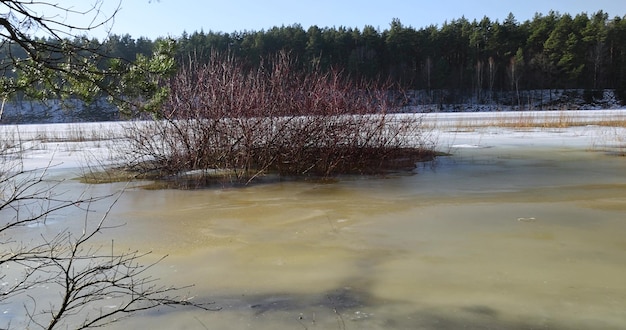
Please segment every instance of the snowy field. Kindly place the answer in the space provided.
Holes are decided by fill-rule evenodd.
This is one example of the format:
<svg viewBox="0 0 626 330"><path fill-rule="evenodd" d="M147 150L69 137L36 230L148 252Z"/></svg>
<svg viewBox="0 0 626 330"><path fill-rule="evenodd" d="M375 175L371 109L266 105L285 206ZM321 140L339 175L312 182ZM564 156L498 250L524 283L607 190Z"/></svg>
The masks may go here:
<svg viewBox="0 0 626 330"><path fill-rule="evenodd" d="M401 114L397 116L421 116L424 129L424 138L435 145L438 150L447 152L460 148L489 148L499 146L531 147L544 146L557 146L605 150L618 153L626 152L626 109L613 110L497 112L458 113ZM15 146L13 155L22 153L24 170L43 168L51 165L56 169L66 169L109 164L113 161L116 144L123 143L123 134L129 122L97 122L90 123L12 125L0 125L0 135L4 142ZM604 126L610 122L622 124L614 126Z"/></svg>

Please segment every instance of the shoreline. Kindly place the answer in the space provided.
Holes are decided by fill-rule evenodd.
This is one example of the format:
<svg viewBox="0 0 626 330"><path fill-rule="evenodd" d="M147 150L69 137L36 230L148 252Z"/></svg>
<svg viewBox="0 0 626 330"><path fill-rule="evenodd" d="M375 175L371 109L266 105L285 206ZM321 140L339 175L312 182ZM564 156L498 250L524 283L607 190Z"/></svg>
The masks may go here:
<svg viewBox="0 0 626 330"><path fill-rule="evenodd" d="M393 114L393 116L421 116L423 127L423 137L432 142L436 150L444 152L460 148L490 148L498 146L522 147L527 146L550 146L583 148L591 150L601 150L617 154L626 154L626 108L613 110L583 110L508 112L464 113ZM80 169L94 162L100 167L112 163L112 144L122 140L124 132L124 124L141 122L117 121L106 122L0 125L0 135L6 142L10 139L22 141L21 145L23 165L24 170L44 168L51 165L56 169L64 169L69 168ZM602 126L612 121L616 126Z"/></svg>

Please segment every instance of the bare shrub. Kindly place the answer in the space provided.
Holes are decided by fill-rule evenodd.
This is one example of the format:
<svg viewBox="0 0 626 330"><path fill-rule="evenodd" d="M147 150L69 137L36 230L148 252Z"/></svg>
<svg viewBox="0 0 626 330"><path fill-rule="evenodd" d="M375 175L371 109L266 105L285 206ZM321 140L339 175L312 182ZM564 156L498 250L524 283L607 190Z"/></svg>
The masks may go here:
<svg viewBox="0 0 626 330"><path fill-rule="evenodd" d="M265 59L258 68L249 69L235 58L224 54L213 53L209 62L203 65L191 60L170 81L171 93L165 107L157 115L160 120L130 124L127 137L131 144L123 151L125 164L132 169L167 176L193 171L209 174L217 172L237 181L248 181L266 173L276 173L283 176L328 176L346 173L374 173L383 171L400 159L415 160L430 153L421 139L420 117L390 114L396 109L388 87L364 81L353 81L335 69L324 73L318 68L298 70L288 54L283 52L270 59Z"/></svg>

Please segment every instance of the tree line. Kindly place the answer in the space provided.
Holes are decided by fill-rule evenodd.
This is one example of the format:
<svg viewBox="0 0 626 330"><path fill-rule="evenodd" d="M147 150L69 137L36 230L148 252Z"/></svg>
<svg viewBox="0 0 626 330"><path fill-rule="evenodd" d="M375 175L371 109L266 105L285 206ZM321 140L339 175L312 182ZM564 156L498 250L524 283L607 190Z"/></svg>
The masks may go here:
<svg viewBox="0 0 626 330"><path fill-rule="evenodd" d="M404 25L398 18L391 21L389 28L382 31L368 25L361 29L342 27L323 28L312 26L306 30L299 24L271 28L267 30L230 33L198 32L183 35L178 39L180 60L192 54L207 59L211 50L228 51L254 65L263 57L287 49L304 66L319 65L323 68L339 68L351 75L373 79L389 78L407 88L426 90L450 90L476 94L480 98L489 96L489 92L541 89L616 89L623 100L626 95L626 19L619 17L610 18L603 10L592 14L582 13L573 16L552 11L545 15L537 14L530 21L518 22L512 13L502 22L494 21L487 17L472 21L462 18L446 22L440 26L432 25L420 29Z"/></svg>
<svg viewBox="0 0 626 330"><path fill-rule="evenodd" d="M418 29L405 25L398 19L392 20L390 27L382 31L367 25L363 29L342 27L324 28L313 26L306 31L299 25L275 27L265 31L232 33L198 32L182 35L178 41L181 59L191 53L207 56L211 49L228 51L247 60L252 64L258 64L258 59L286 48L305 66L312 65L340 68L351 75L373 79L390 78L408 88L427 90L445 89L478 94L491 91L512 91L522 89L555 89L568 88L591 89L618 89L623 97L626 89L626 20L619 17L609 19L608 14L600 11L591 15L584 13L574 16L552 12L546 15L536 14L533 19L520 24L511 13L502 23L485 17L481 20L456 19L439 26L433 25Z"/></svg>
<svg viewBox="0 0 626 330"><path fill-rule="evenodd" d="M615 89L621 100L626 100L626 19L618 16L611 18L601 10L593 14L581 13L574 16L552 11L547 14L537 14L531 19L519 23L512 13L502 22L485 17L474 21L463 18L421 28L404 25L399 19L393 19L388 28L382 31L368 24L364 28L310 26L307 30L298 24L271 28L267 30L226 33L197 31L190 34L186 32L176 39L176 59L180 63L190 60L204 62L209 60L212 52L228 53L239 58L251 68L259 66L263 59L282 51L288 51L301 68L339 69L353 77L380 80L390 79L405 88L424 90L445 90L464 95L472 95L483 101L495 92L543 89L584 89L588 90ZM144 38L133 39L130 35L112 35L101 43L96 40L88 41L104 47L110 56L133 60L137 54L149 55L157 41Z"/></svg>

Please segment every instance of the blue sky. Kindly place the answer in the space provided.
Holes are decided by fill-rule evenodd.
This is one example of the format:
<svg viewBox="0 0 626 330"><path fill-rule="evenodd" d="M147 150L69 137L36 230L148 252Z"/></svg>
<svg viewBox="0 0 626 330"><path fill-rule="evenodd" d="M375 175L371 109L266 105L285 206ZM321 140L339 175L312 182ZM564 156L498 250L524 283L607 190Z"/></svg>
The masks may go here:
<svg viewBox="0 0 626 330"><path fill-rule="evenodd" d="M419 28L434 24L439 26L443 23L463 16L471 21L486 16L493 20L503 21L511 11L520 23L532 18L536 12L545 14L552 10L573 15L583 12L591 14L603 9L611 17L618 16L623 17L626 13L626 2L622 0L429 0L359 0L189 0L121 0L121 10L116 17L112 32L118 34L129 34L136 38L141 36L153 39L160 36L180 36L183 31L192 32L201 30L227 32L250 30L257 31L277 26L299 23L306 29L313 24L322 27L344 26L362 29L366 25L371 25L382 30L387 29L392 18L399 18L404 25ZM104 30L92 32L95 37L103 38ZM111 6L118 3L114 0L105 0L105 6ZM87 0L65 0L69 2L86 4Z"/></svg>

